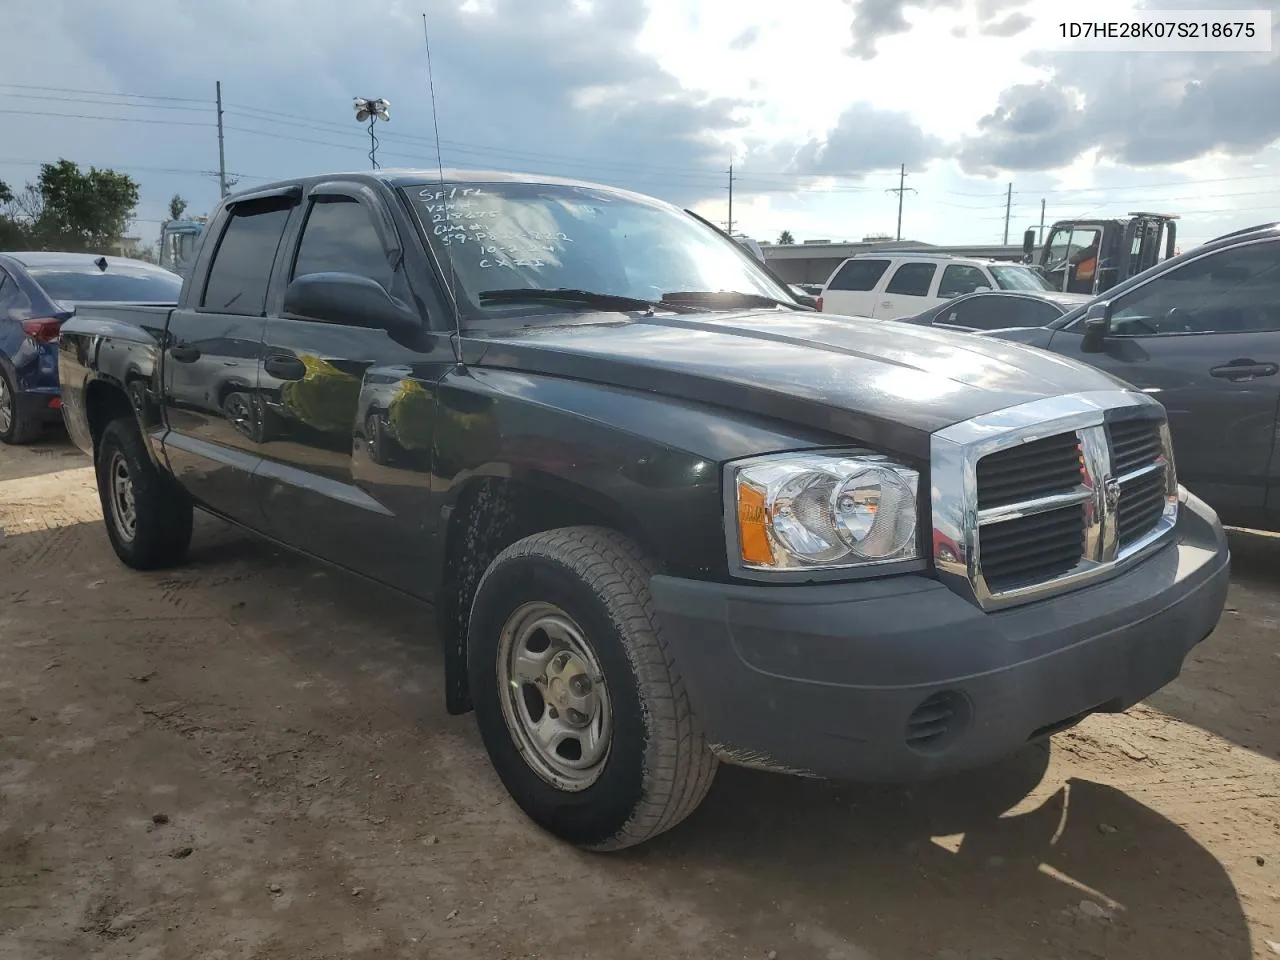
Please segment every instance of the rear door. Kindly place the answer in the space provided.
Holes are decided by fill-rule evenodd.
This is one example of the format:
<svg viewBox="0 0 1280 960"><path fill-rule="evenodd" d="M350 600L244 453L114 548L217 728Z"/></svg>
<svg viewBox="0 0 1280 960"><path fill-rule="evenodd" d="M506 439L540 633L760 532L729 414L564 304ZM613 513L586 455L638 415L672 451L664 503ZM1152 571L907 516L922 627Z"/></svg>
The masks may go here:
<svg viewBox="0 0 1280 960"><path fill-rule="evenodd" d="M314 273L350 273L373 280L412 310L431 301L430 272L408 220L384 194L363 183L332 181L310 189L300 227L285 241L284 268L266 326L261 388L268 430L258 482L270 532L285 543L419 595L435 522L429 511L435 384L457 360L449 336L430 332L424 320L422 336L398 340L355 315L343 322L283 314L284 289L292 279Z"/></svg>
<svg viewBox="0 0 1280 960"><path fill-rule="evenodd" d="M241 200L224 212L211 228L218 231L216 242L203 245L190 282L203 284L190 290L185 301L169 320L163 359L163 408L168 428L162 445L174 474L201 504L232 519L257 528L263 525L251 479L261 460L261 409L257 395L265 317L266 297L278 249L301 191L295 187Z"/></svg>
<svg viewBox="0 0 1280 960"><path fill-rule="evenodd" d="M845 261L830 278L822 293L823 303L822 312L852 316L871 317L875 305L877 289L892 261L888 258L859 258Z"/></svg>
<svg viewBox="0 0 1280 960"><path fill-rule="evenodd" d="M872 315L877 319L892 319L916 314L934 305L937 298L933 295L938 279L938 264L934 262L905 260L897 262L888 277L888 281L874 306Z"/></svg>
<svg viewBox="0 0 1280 960"><path fill-rule="evenodd" d="M1280 398L1280 241L1267 239L1220 251L1186 262L1113 300L1113 331L1097 354L1082 352L1082 324L1054 334L1049 348L1101 368L1137 386L1161 401L1168 411L1180 481L1213 505L1228 523L1252 524L1267 507L1269 477Z"/></svg>

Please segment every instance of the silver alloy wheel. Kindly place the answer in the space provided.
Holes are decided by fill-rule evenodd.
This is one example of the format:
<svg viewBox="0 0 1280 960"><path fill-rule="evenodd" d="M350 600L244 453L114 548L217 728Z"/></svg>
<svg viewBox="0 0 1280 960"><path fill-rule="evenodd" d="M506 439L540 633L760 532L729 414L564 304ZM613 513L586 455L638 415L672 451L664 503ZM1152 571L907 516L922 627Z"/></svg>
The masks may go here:
<svg viewBox="0 0 1280 960"><path fill-rule="evenodd" d="M9 388L7 378L0 373L0 433L7 433L14 423L16 399Z"/></svg>
<svg viewBox="0 0 1280 960"><path fill-rule="evenodd" d="M111 459L108 469L109 500L113 522L120 537L126 542L130 542L135 538L137 518L133 484L127 463L122 453L116 452Z"/></svg>
<svg viewBox="0 0 1280 960"><path fill-rule="evenodd" d="M517 746L531 769L552 786L569 793L589 788L601 776L611 745L612 715L608 689L596 655L581 628L564 611L547 602L529 602L516 609L507 620L500 633L496 669L503 716Z"/></svg>

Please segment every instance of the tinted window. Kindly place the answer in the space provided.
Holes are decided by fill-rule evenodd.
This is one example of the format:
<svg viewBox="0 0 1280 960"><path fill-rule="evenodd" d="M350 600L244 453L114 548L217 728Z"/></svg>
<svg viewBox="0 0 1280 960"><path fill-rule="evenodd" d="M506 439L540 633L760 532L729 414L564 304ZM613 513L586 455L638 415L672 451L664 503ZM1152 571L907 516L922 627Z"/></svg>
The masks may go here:
<svg viewBox="0 0 1280 960"><path fill-rule="evenodd" d="M829 283L829 290L862 291L872 291L890 264L889 260L848 260Z"/></svg>
<svg viewBox="0 0 1280 960"><path fill-rule="evenodd" d="M1060 315L1059 310L1050 304L1044 302L1021 297L994 296L989 297L976 296L957 304L950 310L944 308L939 314L935 322L962 326L978 330L991 330L1015 327L1035 327L1042 326Z"/></svg>
<svg viewBox="0 0 1280 960"><path fill-rule="evenodd" d="M167 303L176 303L182 284L182 278L168 271L141 264L125 263L108 259L108 268L104 271L93 263L61 265L29 268L28 272L51 299L72 302L94 302L113 301Z"/></svg>
<svg viewBox="0 0 1280 960"><path fill-rule="evenodd" d="M293 271L294 277L323 272L341 272L352 273L374 280L389 290L393 273L367 207L349 198L325 198L314 203L307 218Z"/></svg>
<svg viewBox="0 0 1280 960"><path fill-rule="evenodd" d="M1271 241L1244 246L1203 257L1173 270L1115 301L1112 331L1118 336L1138 336L1187 333L1230 333L1280 330L1280 242Z"/></svg>
<svg viewBox="0 0 1280 960"><path fill-rule="evenodd" d="M908 296L927 296L933 276L936 271L936 264L926 263L907 263L898 267L886 289L886 293Z"/></svg>
<svg viewBox="0 0 1280 960"><path fill-rule="evenodd" d="M201 305L206 310L253 316L264 314L266 293L272 265L292 206L284 201L272 200L237 205L221 238L211 266Z"/></svg>
<svg viewBox="0 0 1280 960"><path fill-rule="evenodd" d="M970 265L951 264L945 268L939 285L938 296L949 298L974 292L980 287L992 288L991 281L980 268Z"/></svg>

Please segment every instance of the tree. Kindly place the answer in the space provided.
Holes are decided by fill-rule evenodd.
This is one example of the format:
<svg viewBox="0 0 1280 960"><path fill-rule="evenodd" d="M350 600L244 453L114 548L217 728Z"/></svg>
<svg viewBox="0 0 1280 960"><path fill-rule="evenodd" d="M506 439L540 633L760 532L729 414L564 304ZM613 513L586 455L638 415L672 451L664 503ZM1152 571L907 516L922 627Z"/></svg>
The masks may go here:
<svg viewBox="0 0 1280 960"><path fill-rule="evenodd" d="M66 250L92 251L106 249L122 238L138 202L139 190L137 183L124 173L90 167L88 172L82 172L76 163L60 158L56 163L43 164L37 181L42 207L34 224L36 232L43 245Z"/></svg>
<svg viewBox="0 0 1280 960"><path fill-rule="evenodd" d="M14 195L10 187L4 181L0 180L0 204L10 204L14 199Z"/></svg>
<svg viewBox="0 0 1280 960"><path fill-rule="evenodd" d="M169 219L174 220L182 219L184 213L188 206L186 201L180 195L175 193L169 203Z"/></svg>
<svg viewBox="0 0 1280 960"><path fill-rule="evenodd" d="M780 234L777 243L780 245L787 245L794 244L794 238L792 234L789 230L783 230Z"/></svg>

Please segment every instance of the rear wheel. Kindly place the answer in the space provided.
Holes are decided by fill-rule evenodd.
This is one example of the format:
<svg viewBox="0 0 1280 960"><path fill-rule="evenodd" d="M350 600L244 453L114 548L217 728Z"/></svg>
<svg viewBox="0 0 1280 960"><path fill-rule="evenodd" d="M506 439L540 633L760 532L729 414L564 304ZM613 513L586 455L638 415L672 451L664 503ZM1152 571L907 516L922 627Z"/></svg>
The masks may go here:
<svg viewBox="0 0 1280 960"><path fill-rule="evenodd" d="M484 574L473 603L468 640L469 671L478 725L495 768L515 801L539 826L572 843L596 850L615 850L641 843L677 825L697 808L711 784L717 764L694 717L678 670L661 641L647 585L653 570L638 547L620 534L603 528L573 527L536 534L505 549Z"/></svg>
<svg viewBox="0 0 1280 960"><path fill-rule="evenodd" d="M192 536L193 508L189 498L172 479L159 471L149 456L136 424L132 419L121 417L107 425L99 442L96 458L97 483L108 535L116 554L125 564L136 569L155 569L175 565L185 557Z"/></svg>
<svg viewBox="0 0 1280 960"><path fill-rule="evenodd" d="M14 376L6 365L0 363L0 442L13 445L25 444L39 437L43 430L43 423L28 412L21 403Z"/></svg>

